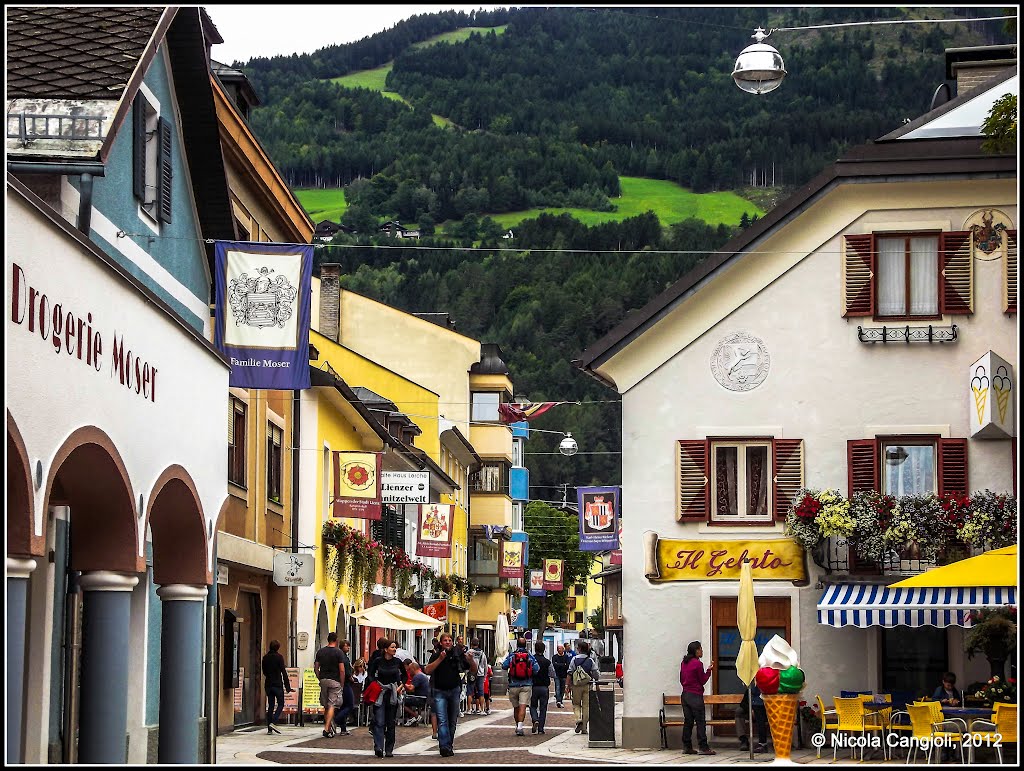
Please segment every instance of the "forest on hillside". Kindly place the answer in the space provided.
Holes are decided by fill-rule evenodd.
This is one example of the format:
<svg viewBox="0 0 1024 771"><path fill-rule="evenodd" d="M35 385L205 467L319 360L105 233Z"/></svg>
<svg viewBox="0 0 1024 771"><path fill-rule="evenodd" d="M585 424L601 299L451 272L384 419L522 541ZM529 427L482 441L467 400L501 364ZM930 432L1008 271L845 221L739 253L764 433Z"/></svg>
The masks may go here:
<svg viewBox="0 0 1024 771"><path fill-rule="evenodd" d="M617 394L575 369L572 359L738 232L724 225L692 219L667 227L652 213L588 228L568 215L544 215L517 225L511 242L489 215L532 207L612 208L621 175L667 179L699 192L741 188L755 178L790 189L805 182L854 145L879 137L927 110L935 87L944 80L944 48L1013 41L997 22L778 33L768 40L783 52L789 74L780 89L760 98L740 91L731 81L732 64L756 25L777 27L892 18L904 13L923 18L998 16L1001 10L972 7L931 9L831 8L531 8L419 15L359 42L325 48L313 54L253 60L242 65L264 103L252 113L251 125L290 185L346 188L346 220L360 231L317 250L317 262L339 262L344 286L410 312L447 311L464 334L502 346L517 392L535 401L583 401L555 408L534 422L537 428L573 432L581 452L570 460L556 453L558 434L534 434L526 448L534 500L560 500L560 484L578 485L619 482L620 414ZM341 88L328 79L393 62L386 88L401 94L412 107L369 90ZM502 34L474 35L464 42L409 49L410 45L459 28L506 25ZM425 234L415 243L368 235L386 217L420 225ZM435 222L460 221L445 237L431 235ZM454 121L455 127L438 127L433 113Z"/></svg>

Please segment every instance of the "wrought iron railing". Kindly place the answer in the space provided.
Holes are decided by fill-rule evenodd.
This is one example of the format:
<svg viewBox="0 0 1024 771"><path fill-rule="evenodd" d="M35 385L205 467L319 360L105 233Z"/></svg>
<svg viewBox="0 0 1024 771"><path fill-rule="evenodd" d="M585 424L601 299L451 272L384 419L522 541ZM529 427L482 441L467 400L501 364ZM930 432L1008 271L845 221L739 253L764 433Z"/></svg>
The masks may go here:
<svg viewBox="0 0 1024 771"><path fill-rule="evenodd" d="M104 138L103 124L106 119L103 115L32 114L34 113L7 113L7 138L15 138L25 142L32 140L54 139L75 140L95 140Z"/></svg>
<svg viewBox="0 0 1024 771"><path fill-rule="evenodd" d="M889 575L911 575L921 573L945 561L937 559L924 559L911 547L900 552L892 551L881 561L867 560L858 556L852 546L846 539L830 538L822 542L812 553L813 562L830 573L844 573L852 575L872 576Z"/></svg>
<svg viewBox="0 0 1024 771"><path fill-rule="evenodd" d="M956 342L958 337L958 327L954 324L948 327L929 325L925 327L899 326L865 327L858 326L858 339L863 343L909 343L913 342L936 343Z"/></svg>

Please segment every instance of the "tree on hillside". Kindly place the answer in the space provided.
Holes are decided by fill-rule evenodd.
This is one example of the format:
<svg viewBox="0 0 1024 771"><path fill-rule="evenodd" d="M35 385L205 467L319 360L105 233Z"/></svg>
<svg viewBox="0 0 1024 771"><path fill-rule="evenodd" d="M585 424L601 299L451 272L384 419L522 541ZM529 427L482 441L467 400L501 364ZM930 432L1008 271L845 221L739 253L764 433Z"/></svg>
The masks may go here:
<svg viewBox="0 0 1024 771"><path fill-rule="evenodd" d="M564 559L563 576L563 590L559 592L549 592L545 597L528 599L529 628L545 628L548 614L558 616L567 612L568 588L588 579L595 557L594 552L579 552L579 520L571 514L541 502L533 501L528 504L525 514L525 529L529 537L529 557L527 569L542 569L544 559Z"/></svg>

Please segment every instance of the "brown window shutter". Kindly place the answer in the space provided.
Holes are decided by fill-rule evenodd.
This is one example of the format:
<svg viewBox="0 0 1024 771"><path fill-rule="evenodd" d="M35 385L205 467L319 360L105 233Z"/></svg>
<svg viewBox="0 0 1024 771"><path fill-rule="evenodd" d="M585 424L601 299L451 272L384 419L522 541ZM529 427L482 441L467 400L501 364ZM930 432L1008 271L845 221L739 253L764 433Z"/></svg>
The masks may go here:
<svg viewBox="0 0 1024 771"><path fill-rule="evenodd" d="M133 159L133 196L145 205L146 201L145 181L146 177L146 113L144 100L141 96L137 96L133 103L132 111L133 119L132 155Z"/></svg>
<svg viewBox="0 0 1024 771"><path fill-rule="evenodd" d="M158 187L159 191L158 200L158 217L161 222L169 224L172 220L172 179L173 175L172 160L172 135L169 121L162 118L158 121L159 137L159 164Z"/></svg>
<svg viewBox="0 0 1024 771"><path fill-rule="evenodd" d="M874 277L875 269L875 239L873 234L853 234L844 236L842 262L843 317L870 316L874 313L875 299Z"/></svg>
<svg viewBox="0 0 1024 771"><path fill-rule="evenodd" d="M797 493L804 485L804 462L803 439L774 439L773 444L773 475L774 515L776 520L785 520L790 506Z"/></svg>
<svg viewBox="0 0 1024 771"><path fill-rule="evenodd" d="M939 242L939 256L941 279L940 301L942 314L963 315L973 313L973 264L972 233L968 231L941 232Z"/></svg>
<svg viewBox="0 0 1024 771"><path fill-rule="evenodd" d="M679 495L677 513L677 520L708 520L710 508L709 459L710 461L709 444L708 440L679 440Z"/></svg>
<svg viewBox="0 0 1024 771"><path fill-rule="evenodd" d="M1018 283L1017 274L1018 267L1017 258L1017 230L1007 230L1006 235L1006 258L1004 262L1004 309L1006 313L1017 313L1017 287Z"/></svg>
<svg viewBox="0 0 1024 771"><path fill-rule="evenodd" d="M967 439L940 439L938 445L938 492L940 496L948 492L958 493L968 495L968 457Z"/></svg>
<svg viewBox="0 0 1024 771"><path fill-rule="evenodd" d="M861 491L880 490L879 469L879 449L877 440L873 439L848 440L848 492L850 496Z"/></svg>

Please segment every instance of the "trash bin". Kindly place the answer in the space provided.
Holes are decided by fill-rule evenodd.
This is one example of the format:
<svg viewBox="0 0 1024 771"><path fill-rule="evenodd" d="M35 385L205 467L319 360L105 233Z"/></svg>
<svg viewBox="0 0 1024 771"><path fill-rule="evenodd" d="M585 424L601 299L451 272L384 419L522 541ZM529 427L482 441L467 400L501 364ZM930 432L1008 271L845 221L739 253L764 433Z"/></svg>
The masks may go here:
<svg viewBox="0 0 1024 771"><path fill-rule="evenodd" d="M613 685L597 683L589 694L589 714L588 735L590 747L615 747L615 702Z"/></svg>

